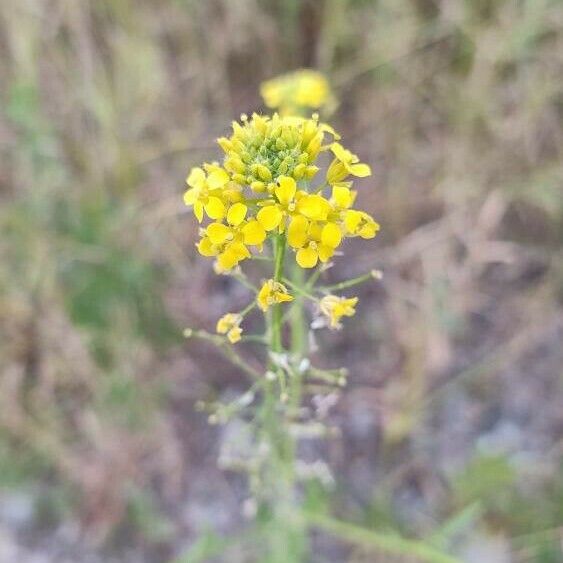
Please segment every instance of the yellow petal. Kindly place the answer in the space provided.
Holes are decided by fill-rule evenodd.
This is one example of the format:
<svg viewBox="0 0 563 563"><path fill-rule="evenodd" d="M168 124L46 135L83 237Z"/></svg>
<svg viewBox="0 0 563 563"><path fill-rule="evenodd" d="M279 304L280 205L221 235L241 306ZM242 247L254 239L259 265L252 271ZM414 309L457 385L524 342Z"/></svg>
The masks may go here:
<svg viewBox="0 0 563 563"><path fill-rule="evenodd" d="M358 177L366 177L371 175L371 168L366 164L352 164L349 168L350 173L355 176Z"/></svg>
<svg viewBox="0 0 563 563"><path fill-rule="evenodd" d="M287 206L293 199L295 195L297 188L295 180L293 178L285 176L281 176L278 180L279 185L275 189L275 194L279 201L282 205Z"/></svg>
<svg viewBox="0 0 563 563"><path fill-rule="evenodd" d="M241 203L236 203L230 207L227 214L227 222L234 226L238 226L245 219L247 211L247 206Z"/></svg>
<svg viewBox="0 0 563 563"><path fill-rule="evenodd" d="M305 243L307 239L307 231L309 224L308 220L302 216L295 216L291 221L288 228L287 237L288 243L291 247L296 248L301 248Z"/></svg>
<svg viewBox="0 0 563 563"><path fill-rule="evenodd" d="M213 196L208 198L208 200L204 207L207 214L211 219L217 220L222 219L225 215L225 211L226 211L224 203L217 197Z"/></svg>
<svg viewBox="0 0 563 563"><path fill-rule="evenodd" d="M271 293L271 289L270 285L267 280L262 286L257 296L257 302L259 306L262 311L267 311L269 304L269 298Z"/></svg>
<svg viewBox="0 0 563 563"><path fill-rule="evenodd" d="M324 123L320 125L321 130L324 131L328 132L330 134L335 138L333 139L340 139L340 135L329 125Z"/></svg>
<svg viewBox="0 0 563 563"><path fill-rule="evenodd" d="M243 243L232 243L226 247L225 251L218 256L217 261L221 269L226 271L230 270L238 264L241 260L250 257L250 253Z"/></svg>
<svg viewBox="0 0 563 563"><path fill-rule="evenodd" d="M327 182L332 185L336 183L340 182L345 179L348 175L348 171L343 163L338 160L339 159L334 159L329 166L326 176Z"/></svg>
<svg viewBox="0 0 563 563"><path fill-rule="evenodd" d="M269 205L259 210L256 217L258 221L266 231L270 231L276 228L280 223L283 217L283 213L277 205Z"/></svg>
<svg viewBox="0 0 563 563"><path fill-rule="evenodd" d="M278 303L289 302L294 300L293 296L287 293L280 292L276 292L275 295L275 301Z"/></svg>
<svg viewBox="0 0 563 563"><path fill-rule="evenodd" d="M352 204L355 198L355 192L353 192L348 188L344 186L334 185L332 191L332 198L333 202L341 209L345 209L349 208Z"/></svg>
<svg viewBox="0 0 563 563"><path fill-rule="evenodd" d="M330 146L330 148L333 153L338 160L344 163L348 163L352 162L354 156L351 152L344 148L341 144L337 142L333 142Z"/></svg>
<svg viewBox="0 0 563 563"><path fill-rule="evenodd" d="M356 234L356 231L362 219L362 213L356 210L348 210L344 217L344 223L348 232L352 234Z"/></svg>
<svg viewBox="0 0 563 563"><path fill-rule="evenodd" d="M333 249L337 248L340 243L342 239L342 234L340 228L336 224L332 223L328 223L322 228L321 240L322 244L327 246Z"/></svg>
<svg viewBox="0 0 563 563"><path fill-rule="evenodd" d="M202 255L208 257L216 255L213 245L211 241L208 237L203 237L197 245L198 252Z"/></svg>
<svg viewBox="0 0 563 563"><path fill-rule="evenodd" d="M200 224L202 222L203 218L204 207L202 202L199 200L194 203L194 213Z"/></svg>
<svg viewBox="0 0 563 563"><path fill-rule="evenodd" d="M228 339L231 344L235 344L241 340L242 330L240 327L236 326L231 329L227 334Z"/></svg>
<svg viewBox="0 0 563 563"><path fill-rule="evenodd" d="M252 220L245 225L242 229L244 243L250 245L259 245L263 243L266 237L266 233L262 225L256 220Z"/></svg>
<svg viewBox="0 0 563 563"><path fill-rule="evenodd" d="M207 183L211 189L217 189L223 187L229 180L229 176L226 171L220 168L215 168L209 175L207 179Z"/></svg>
<svg viewBox="0 0 563 563"><path fill-rule="evenodd" d="M231 252L224 252L218 256L217 261L222 271L226 271L230 270L236 266L241 259L235 254Z"/></svg>
<svg viewBox="0 0 563 563"><path fill-rule="evenodd" d="M200 188L205 181L205 173L202 168L197 167L191 168L191 170L186 180L187 184L193 188Z"/></svg>
<svg viewBox="0 0 563 563"><path fill-rule="evenodd" d="M303 268L312 268L316 266L318 259L318 255L315 249L309 247L299 249L296 255L296 260L299 266Z"/></svg>
<svg viewBox="0 0 563 563"><path fill-rule="evenodd" d="M220 223L211 223L206 229L206 233L210 240L214 244L222 244L233 236L229 227Z"/></svg>
<svg viewBox="0 0 563 563"><path fill-rule="evenodd" d="M323 244L322 244L318 246L318 253L320 260L324 263L328 261L334 254L334 248L331 247Z"/></svg>
<svg viewBox="0 0 563 563"><path fill-rule="evenodd" d="M308 239L313 240L318 242L321 241L321 237L323 228L320 223L316 222L311 222L307 231L307 233Z"/></svg>
<svg viewBox="0 0 563 563"><path fill-rule="evenodd" d="M375 237L380 228L379 224L374 221L366 223L363 227L361 227L358 233L362 238L366 239L370 239Z"/></svg>
<svg viewBox="0 0 563 563"><path fill-rule="evenodd" d="M221 197L223 201L231 203L236 203L240 202L243 198L240 188L237 187L233 188L224 188L222 191Z"/></svg>
<svg viewBox="0 0 563 563"><path fill-rule="evenodd" d="M330 205L326 199L317 194L303 196L299 201L297 207L299 213L310 219L317 220L326 220L327 217L330 210Z"/></svg>
<svg viewBox="0 0 563 563"><path fill-rule="evenodd" d="M226 251L230 252L237 256L239 260L245 259L250 257L251 255L249 251L245 245L241 242L235 242L228 245Z"/></svg>
<svg viewBox="0 0 563 563"><path fill-rule="evenodd" d="M185 205L189 206L193 205L198 198L200 191L197 189L193 188L189 189L184 193L183 198Z"/></svg>

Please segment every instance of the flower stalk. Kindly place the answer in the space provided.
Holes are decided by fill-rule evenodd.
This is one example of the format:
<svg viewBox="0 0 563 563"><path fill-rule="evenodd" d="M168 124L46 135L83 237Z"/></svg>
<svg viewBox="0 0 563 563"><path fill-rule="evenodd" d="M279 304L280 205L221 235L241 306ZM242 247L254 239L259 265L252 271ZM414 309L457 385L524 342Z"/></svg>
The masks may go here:
<svg viewBox="0 0 563 563"><path fill-rule="evenodd" d="M356 192L352 188L354 179L369 176L370 168L340 144L338 132L314 115L310 118L274 114L270 117L255 114L233 123L232 136L217 139L224 156L222 162L205 163L189 172L184 200L202 225L197 250L204 256L213 258L216 273L235 278L251 295L251 301L238 312L227 312L217 322L215 335L201 330L187 330L185 336L203 339L216 345L222 354L251 378L254 384L237 400L226 405L214 403L205 409L213 423L227 424L234 416L251 423L255 440L254 454L249 459L231 460L230 466L247 471L251 492L258 510L267 523L268 561L286 561L285 545L295 545L295 561L304 560L307 543L307 522L300 516L299 491L301 486L297 445L301 437L330 435L322 419L317 419L304 408L306 394L329 394L344 386L347 377L343 370L325 370L315 367L309 353L310 330L317 328L341 329L343 318L354 316L358 298L331 294L333 290L343 290L373 278L372 274L326 286L318 286L319 277L329 268L338 248L348 238L372 239L380 227L369 214L355 207ZM245 342L263 346L267 360L260 371L246 358ZM256 309L265 316L265 334L244 335L244 326L251 321ZM254 279L241 269L245 260L253 260L267 278L259 280ZM323 152L332 156L321 183L312 181L320 171L319 157ZM264 247L271 248L271 255L262 254ZM285 328L290 338L284 343Z"/></svg>

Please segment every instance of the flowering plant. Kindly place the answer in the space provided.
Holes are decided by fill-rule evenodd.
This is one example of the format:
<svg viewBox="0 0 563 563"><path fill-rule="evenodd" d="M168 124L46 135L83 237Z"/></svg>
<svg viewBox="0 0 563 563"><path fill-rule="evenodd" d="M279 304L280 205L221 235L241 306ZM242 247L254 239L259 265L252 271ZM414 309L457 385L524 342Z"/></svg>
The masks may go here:
<svg viewBox="0 0 563 563"><path fill-rule="evenodd" d="M302 408L307 392L313 394L318 404L322 395L334 398L335 390L345 384L346 370L325 370L314 367L308 356L307 327L342 329L342 320L355 314L358 297L334 294L380 275L376 271L332 285L319 285L320 275L328 269L348 238L373 239L380 227L367 212L356 207L355 179L370 176L370 167L342 145L340 135L316 114L309 117L291 114L287 106L271 116L254 114L233 122L231 134L217 140L223 155L220 161L204 163L189 172L184 200L201 225L197 247L200 254L213 259L216 274L235 277L254 294L242 311L228 311L217 321L216 334L190 329L185 332L187 337L203 338L212 342L253 380L251 387L243 396L228 404L200 405L209 411L211 423L224 423L235 417L252 419L254 442L251 453L237 459L222 457L224 465L248 470L255 509L264 512L277 524L276 537L284 528L293 543L304 541L305 534L294 509L297 504L297 480L311 475L297 461L296 442L300 434L324 433L327 429L322 420L328 407L316 408L312 417ZM262 370L258 370L239 352L240 342L258 343L265 347L266 359ZM245 334L246 316L256 308L265 316L265 334ZM252 280L243 267L249 261L257 261L268 268L261 280ZM284 100L274 98L270 85L265 85L266 101L276 106ZM304 306L306 300L314 304L312 323L307 323ZM316 464L313 476L326 478L327 471Z"/></svg>

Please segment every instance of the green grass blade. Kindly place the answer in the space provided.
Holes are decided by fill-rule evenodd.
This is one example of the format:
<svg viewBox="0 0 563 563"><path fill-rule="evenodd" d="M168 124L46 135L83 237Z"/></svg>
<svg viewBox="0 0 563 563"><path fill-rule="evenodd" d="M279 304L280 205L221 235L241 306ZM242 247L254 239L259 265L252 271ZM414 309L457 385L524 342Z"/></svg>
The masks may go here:
<svg viewBox="0 0 563 563"><path fill-rule="evenodd" d="M345 522L317 514L306 514L306 519L312 526L329 533L347 542L362 546L367 549L385 552L396 555L406 555L417 558L421 561L429 563L461 563L459 559L449 555L426 543L421 541L406 539L395 533L370 530Z"/></svg>

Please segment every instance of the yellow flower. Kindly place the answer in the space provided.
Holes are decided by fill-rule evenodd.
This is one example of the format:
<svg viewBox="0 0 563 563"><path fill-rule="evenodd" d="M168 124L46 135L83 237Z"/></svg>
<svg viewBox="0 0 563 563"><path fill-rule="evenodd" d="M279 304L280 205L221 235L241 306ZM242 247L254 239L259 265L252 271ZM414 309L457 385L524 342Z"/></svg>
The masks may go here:
<svg viewBox="0 0 563 563"><path fill-rule="evenodd" d="M329 184L333 185L338 183L345 179L350 175L358 177L366 177L371 175L371 168L366 164L360 163L358 156L345 149L339 142L334 142L329 146L335 157L329 166L326 177Z"/></svg>
<svg viewBox="0 0 563 563"><path fill-rule="evenodd" d="M260 92L266 106L270 108L279 109L282 115L298 114L307 108L318 109L333 102L328 82L324 76L319 72L307 69L301 69L261 83Z"/></svg>
<svg viewBox="0 0 563 563"><path fill-rule="evenodd" d="M347 182L333 185L331 197L329 201L333 209L338 211L347 210L352 206L356 198L357 193L350 189L351 182Z"/></svg>
<svg viewBox="0 0 563 563"><path fill-rule="evenodd" d="M282 284L271 279L264 282L257 296L257 301L258 305L263 312L267 311L270 306L278 303L289 302L293 300L293 296L289 294L287 288Z"/></svg>
<svg viewBox="0 0 563 563"><path fill-rule="evenodd" d="M217 321L216 332L219 334L226 334L229 341L233 344L238 342L241 340L242 330L239 325L242 321L242 315L233 313L227 313Z"/></svg>
<svg viewBox="0 0 563 563"><path fill-rule="evenodd" d="M286 176L280 176L273 193L275 200L265 200L263 207L258 212L256 217L258 221L266 231L271 231L279 226L282 233L285 228L285 221L286 217L295 214L298 199L302 197L306 192L297 190L297 185L294 178Z"/></svg>
<svg viewBox="0 0 563 563"><path fill-rule="evenodd" d="M360 236L361 238L368 239L374 238L381 226L367 213L363 211L350 209L350 210L345 211L344 222L347 236Z"/></svg>
<svg viewBox="0 0 563 563"><path fill-rule="evenodd" d="M355 307L358 301L358 297L349 298L341 297L334 295L327 295L320 300L320 310L328 319L330 324L330 328L335 329L341 328L340 319L344 316L352 317L355 313Z"/></svg>
<svg viewBox="0 0 563 563"><path fill-rule="evenodd" d="M319 260L324 263L328 261L334 254L336 248L340 245L342 238L342 232L340 227L336 223L312 221L301 215L299 215L293 218L288 228L287 239L290 246L297 250L296 257L297 263L303 268L312 268L316 266Z"/></svg>
<svg viewBox="0 0 563 563"><path fill-rule="evenodd" d="M298 213L311 220L320 221L326 220L331 209L330 204L324 197L318 194L307 194L300 198L297 205L297 209Z"/></svg>
<svg viewBox="0 0 563 563"><path fill-rule="evenodd" d="M203 219L204 210L210 219L216 220L220 220L224 218L228 203L240 200L240 191L235 188L226 189L226 186L230 179L226 171L214 164L204 164L208 174L200 167L193 167L186 180L189 188L184 194L184 203L188 206L193 206L195 215L200 223Z"/></svg>
<svg viewBox="0 0 563 563"><path fill-rule="evenodd" d="M209 224L203 232L202 238L197 246L199 253L205 256L217 256L217 264L220 271L227 271L232 269L241 261L251 256L247 246L261 246L266 237L266 232L256 219L245 220L248 208L242 203L238 202L230 206L226 214L227 224L216 222Z"/></svg>

